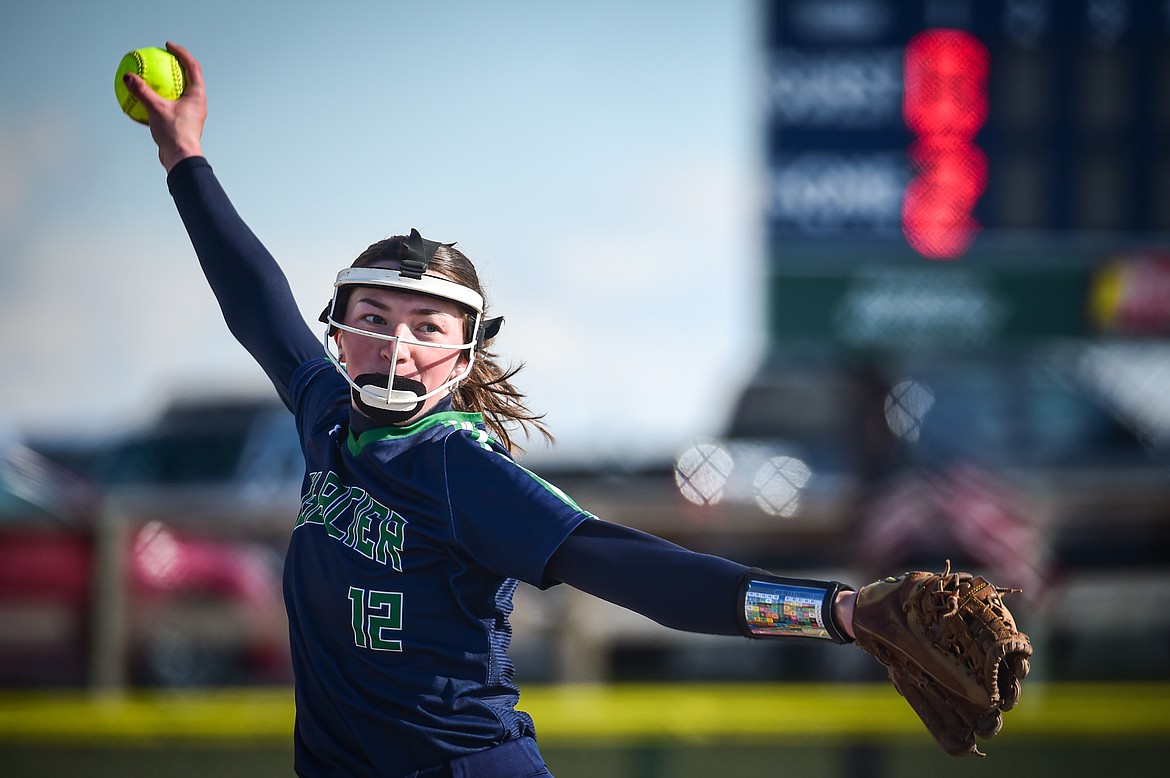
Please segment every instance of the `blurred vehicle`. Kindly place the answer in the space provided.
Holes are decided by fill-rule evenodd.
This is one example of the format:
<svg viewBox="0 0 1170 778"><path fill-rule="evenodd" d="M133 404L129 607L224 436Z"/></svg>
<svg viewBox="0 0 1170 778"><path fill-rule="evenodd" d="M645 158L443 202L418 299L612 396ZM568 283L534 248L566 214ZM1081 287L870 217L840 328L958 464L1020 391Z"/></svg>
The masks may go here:
<svg viewBox="0 0 1170 778"><path fill-rule="evenodd" d="M0 684L80 685L86 681L91 627L92 547L91 524L100 506L96 488L17 443L0 448Z"/></svg>
<svg viewBox="0 0 1170 778"><path fill-rule="evenodd" d="M703 443L702 467L683 466L679 489L694 494L694 502L736 503L771 515L797 517L811 512L853 528L879 497L911 477L939 482L951 473L967 473L980 489L1014 491L1052 534L1056 557L1065 565L1150 564L1167 561L1170 512L1170 449L1160 431L1140 425L1115 402L1106 384L1082 371L1075 352L1055 350L1004 355L895 355L860 363L839 359L777 359L757 375L737 401L725 437Z"/></svg>
<svg viewBox="0 0 1170 778"><path fill-rule="evenodd" d="M169 686L278 681L288 679L287 638L279 587L279 571L269 550L259 543L207 538L185 533L155 520L133 526L129 535L116 534L121 546L113 556L120 568L109 572L125 596L125 666L131 680L143 684ZM117 605L98 599L98 536L105 518L100 493L93 485L26 448L16 445L0 454L0 685L77 686L91 681L97 609Z"/></svg>
<svg viewBox="0 0 1170 778"><path fill-rule="evenodd" d="M287 629L280 584L280 561L265 544L237 539L216 539L174 528L159 521L149 521L132 535L129 562L130 586L130 656L132 680L150 685L177 686L288 682L291 678Z"/></svg>
<svg viewBox="0 0 1170 778"><path fill-rule="evenodd" d="M227 452L182 445L153 434L75 452L52 446L53 460L21 444L0 451L0 685L78 685L92 681L99 608L121 620L127 677L134 683L167 686L278 682L290 679L287 628L280 591L281 556L267 537L232 531L222 512L215 523L191 515L192 494L152 490L128 473L167 473L164 483L173 483L171 463L177 460L212 469L221 466ZM114 553L99 553L103 532L117 544ZM112 586L120 595L102 600L96 593ZM103 569L101 559L112 559L116 570Z"/></svg>
<svg viewBox="0 0 1170 778"><path fill-rule="evenodd" d="M304 468L303 457L291 415L275 397L248 398L210 397L175 401L148 425L87 449L54 447L50 456L77 469L123 503L170 504L186 515L194 513L227 521L276 521L291 527L290 509L295 515Z"/></svg>

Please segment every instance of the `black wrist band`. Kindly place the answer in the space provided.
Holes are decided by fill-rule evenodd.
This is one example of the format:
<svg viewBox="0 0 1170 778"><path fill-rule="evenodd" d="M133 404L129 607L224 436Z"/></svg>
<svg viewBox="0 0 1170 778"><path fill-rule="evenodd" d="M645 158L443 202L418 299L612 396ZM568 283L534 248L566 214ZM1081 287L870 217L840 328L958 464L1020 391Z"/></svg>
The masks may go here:
<svg viewBox="0 0 1170 778"><path fill-rule="evenodd" d="M829 640L839 644L854 642L837 623L833 614L836 597L843 590L852 591L853 587L834 581L788 578L773 575L763 570L752 570L742 576L739 588L737 616L741 631L749 638L798 637Z"/></svg>

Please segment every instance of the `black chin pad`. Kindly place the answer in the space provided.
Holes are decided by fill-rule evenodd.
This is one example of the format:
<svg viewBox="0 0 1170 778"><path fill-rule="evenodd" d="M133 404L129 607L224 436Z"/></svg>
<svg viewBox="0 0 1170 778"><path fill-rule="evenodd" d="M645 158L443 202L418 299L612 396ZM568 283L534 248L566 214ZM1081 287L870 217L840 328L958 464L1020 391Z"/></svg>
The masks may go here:
<svg viewBox="0 0 1170 778"><path fill-rule="evenodd" d="M393 425L400 425L408 421L422 409L424 401L420 400L407 410L391 410L370 405L364 395L356 388L351 390L352 401L365 415L376 421ZM420 396L426 392L426 386L419 381L399 376L394 376L393 389L401 391L406 391ZM389 379L388 374L361 374L353 380L360 387L373 387L386 389Z"/></svg>

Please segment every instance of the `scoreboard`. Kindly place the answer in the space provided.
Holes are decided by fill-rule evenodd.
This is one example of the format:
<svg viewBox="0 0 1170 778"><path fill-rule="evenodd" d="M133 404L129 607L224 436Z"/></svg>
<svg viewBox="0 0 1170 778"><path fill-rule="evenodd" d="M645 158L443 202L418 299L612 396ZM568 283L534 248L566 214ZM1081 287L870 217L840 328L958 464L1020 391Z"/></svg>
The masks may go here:
<svg viewBox="0 0 1170 778"><path fill-rule="evenodd" d="M778 235L809 237L844 235L883 237L926 231L916 249L926 257L957 257L982 230L1170 232L1170 1L1150 0L772 0L767 18L770 196L768 221Z"/></svg>
<svg viewBox="0 0 1170 778"><path fill-rule="evenodd" d="M773 336L780 339L831 338L858 346L873 338L902 339L912 330L952 331L989 342L1011 336L1090 336L1121 315L1109 307L1130 305L1123 287L1136 272L1142 289L1165 288L1165 299L1143 305L1170 305L1170 0L767 0L765 7L767 226ZM1103 301L1098 276L1109 272L1109 300Z"/></svg>

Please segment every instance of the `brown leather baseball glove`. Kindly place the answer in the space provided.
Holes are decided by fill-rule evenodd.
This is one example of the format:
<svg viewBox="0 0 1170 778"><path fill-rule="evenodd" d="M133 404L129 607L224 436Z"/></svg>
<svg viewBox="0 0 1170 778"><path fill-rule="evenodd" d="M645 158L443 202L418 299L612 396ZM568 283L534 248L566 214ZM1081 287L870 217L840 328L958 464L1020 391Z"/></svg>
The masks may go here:
<svg viewBox="0 0 1170 778"><path fill-rule="evenodd" d="M1033 650L1028 637L1018 629L1001 596L1018 590L997 588L983 578L962 572L951 572L949 559L942 573L915 571L877 581L859 589L852 623L858 645L885 665L895 686L948 755L983 755L975 745L975 735L986 738L996 735L1002 725L1002 713L1017 704Z"/></svg>

